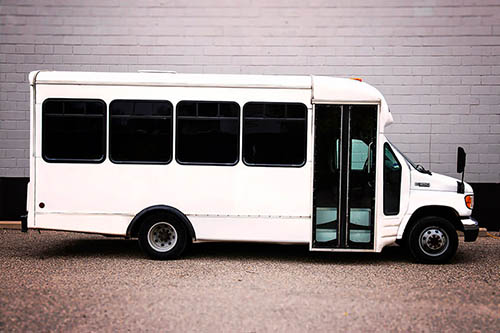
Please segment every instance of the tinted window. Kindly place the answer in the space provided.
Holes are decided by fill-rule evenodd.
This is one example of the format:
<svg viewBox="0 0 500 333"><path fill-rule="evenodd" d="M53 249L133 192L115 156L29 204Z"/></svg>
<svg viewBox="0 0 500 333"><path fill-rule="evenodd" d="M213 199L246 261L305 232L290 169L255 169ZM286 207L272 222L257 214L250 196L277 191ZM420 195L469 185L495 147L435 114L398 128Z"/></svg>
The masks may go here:
<svg viewBox="0 0 500 333"><path fill-rule="evenodd" d="M172 157L172 104L167 101L133 100L116 100L110 103L110 158L113 162L134 163L168 163Z"/></svg>
<svg viewBox="0 0 500 333"><path fill-rule="evenodd" d="M384 215L396 215L399 213L400 199L401 177L401 165L397 159L393 152L387 143L384 146Z"/></svg>
<svg viewBox="0 0 500 333"><path fill-rule="evenodd" d="M351 139L351 165L350 170L363 170L365 166L366 162L368 158L368 145L362 141L358 139ZM339 144L340 140L338 139L336 140L335 165L335 169L339 169Z"/></svg>
<svg viewBox="0 0 500 333"><path fill-rule="evenodd" d="M238 104L233 102L211 102L189 101L182 101L177 104L176 127L176 158L180 163L199 164L223 164L232 165L236 164L238 160L239 142L239 116L240 110Z"/></svg>
<svg viewBox="0 0 500 333"><path fill-rule="evenodd" d="M78 100L74 99L48 99L44 101L42 108L42 155L44 159L49 162L85 162L90 163L102 162L105 158L105 146L106 136L105 132L106 122L106 105L102 100L82 99Z"/></svg>
<svg viewBox="0 0 500 333"><path fill-rule="evenodd" d="M307 110L306 105L295 103L260 103L253 102L245 104L243 112L243 159L246 164L255 165L299 166L305 164L306 154Z"/></svg>

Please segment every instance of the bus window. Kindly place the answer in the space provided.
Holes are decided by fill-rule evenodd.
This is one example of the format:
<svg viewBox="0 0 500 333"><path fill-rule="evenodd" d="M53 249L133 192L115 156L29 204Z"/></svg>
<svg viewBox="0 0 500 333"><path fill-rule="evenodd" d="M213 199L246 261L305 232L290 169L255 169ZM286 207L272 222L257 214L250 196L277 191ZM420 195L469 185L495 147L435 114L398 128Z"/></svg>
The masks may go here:
<svg viewBox="0 0 500 333"><path fill-rule="evenodd" d="M205 164L234 165L238 162L239 146L239 139L240 109L238 104L234 102L182 101L178 103L176 110L176 158L179 163L184 164Z"/></svg>
<svg viewBox="0 0 500 333"><path fill-rule="evenodd" d="M172 104L167 101L133 100L113 100L110 105L110 160L117 163L170 163L172 156Z"/></svg>
<svg viewBox="0 0 500 333"><path fill-rule="evenodd" d="M102 100L88 99L46 99L42 106L42 156L45 161L50 162L66 162L99 163L105 160L106 134L106 105Z"/></svg>
<svg viewBox="0 0 500 333"><path fill-rule="evenodd" d="M383 201L384 205L384 215L397 215L399 212L400 201L401 179L401 166L399 162L392 151L389 145L386 142L384 145L384 165L383 178L384 184L384 197Z"/></svg>
<svg viewBox="0 0 500 333"><path fill-rule="evenodd" d="M307 108L304 104L294 103L269 103L251 102L246 104L243 109L243 160L247 165L256 166L262 165L275 166L300 166L304 165L306 159L307 121Z"/></svg>

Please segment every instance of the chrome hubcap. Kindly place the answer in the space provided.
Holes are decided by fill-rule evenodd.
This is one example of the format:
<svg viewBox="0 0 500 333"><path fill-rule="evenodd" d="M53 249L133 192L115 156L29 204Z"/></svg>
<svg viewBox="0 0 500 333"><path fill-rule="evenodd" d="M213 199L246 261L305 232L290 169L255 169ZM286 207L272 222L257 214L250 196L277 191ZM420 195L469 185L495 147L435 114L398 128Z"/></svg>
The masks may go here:
<svg viewBox="0 0 500 333"><path fill-rule="evenodd" d="M428 227L421 232L419 239L419 244L422 251L426 254L430 256L438 256L444 253L447 249L449 245L447 233L439 227Z"/></svg>
<svg viewBox="0 0 500 333"><path fill-rule="evenodd" d="M176 244L178 238L177 233L174 227L170 224L166 222L158 222L151 227L148 232L148 241L150 246L157 251L162 252L166 252L172 249Z"/></svg>

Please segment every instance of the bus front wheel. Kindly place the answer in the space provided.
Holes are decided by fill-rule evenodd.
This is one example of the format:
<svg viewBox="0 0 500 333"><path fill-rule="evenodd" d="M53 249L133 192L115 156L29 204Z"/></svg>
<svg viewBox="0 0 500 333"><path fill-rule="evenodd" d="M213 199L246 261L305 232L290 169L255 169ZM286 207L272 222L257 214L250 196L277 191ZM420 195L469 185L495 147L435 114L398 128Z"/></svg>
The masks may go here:
<svg viewBox="0 0 500 333"><path fill-rule="evenodd" d="M458 235L452 223L446 219L436 216L428 216L420 219L413 225L410 231L407 245L412 255L418 262L439 264L448 262L456 253L458 245Z"/></svg>
<svg viewBox="0 0 500 333"><path fill-rule="evenodd" d="M148 217L141 225L138 236L140 246L143 250L150 258L160 260L176 259L185 251L188 241L187 230L184 224L174 217L161 214Z"/></svg>

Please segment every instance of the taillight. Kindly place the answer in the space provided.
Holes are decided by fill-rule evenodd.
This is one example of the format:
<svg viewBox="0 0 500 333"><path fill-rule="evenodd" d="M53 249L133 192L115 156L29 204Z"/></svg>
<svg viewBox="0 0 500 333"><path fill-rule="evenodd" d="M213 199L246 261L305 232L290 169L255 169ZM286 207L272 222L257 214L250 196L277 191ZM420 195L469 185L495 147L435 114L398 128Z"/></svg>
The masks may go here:
<svg viewBox="0 0 500 333"><path fill-rule="evenodd" d="M472 195L466 195L465 198L465 203L467 207L468 208L472 210L474 205L474 196Z"/></svg>

